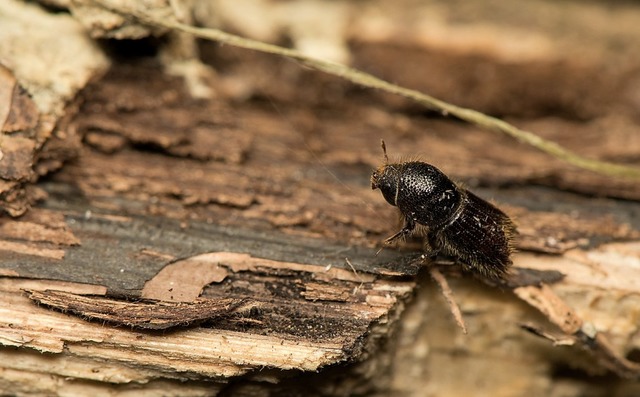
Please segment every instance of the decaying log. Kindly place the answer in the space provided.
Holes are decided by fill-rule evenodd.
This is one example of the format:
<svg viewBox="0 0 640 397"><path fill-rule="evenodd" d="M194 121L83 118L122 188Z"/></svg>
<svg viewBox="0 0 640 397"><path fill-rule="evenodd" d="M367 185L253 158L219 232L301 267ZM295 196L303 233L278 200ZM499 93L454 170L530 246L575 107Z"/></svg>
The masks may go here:
<svg viewBox="0 0 640 397"><path fill-rule="evenodd" d="M335 77L320 75L277 58L204 43L199 48L204 63L218 71L219 96L196 100L188 84L167 74L159 58L145 57L114 64L101 80L86 84L105 70L110 60L69 15L13 2L9 11L0 5L0 20L1 58L15 61L0 70L0 204L14 218L0 217L0 393L21 395L77 395L127 393L139 395L421 395L561 396L638 394L640 344L637 315L640 306L639 185L631 180L607 178L573 168L507 139L428 113L405 100L357 89ZM466 12L488 13L472 4L415 6L404 9L375 2L344 8L355 29L339 39L340 47L352 39L352 62L379 75L466 106L502 116L587 156L636 164L638 160L637 140L638 23L622 16L640 14L628 4L603 11L600 5L569 5L558 14L549 13L548 3L502 7L510 23L468 23L475 34L447 21ZM379 251L379 242L397 228L396 214L370 186L369 174L380 162L379 138L386 139L391 156L421 156L513 216L520 231L511 277L502 284L478 279L447 258L423 259L419 240ZM46 50L30 61L31 47L20 40L29 35L43 48L66 59L72 67L59 69ZM13 12L25 9L39 21L28 35ZM575 35L528 25L536 12L548 26L571 26ZM52 26L58 27L67 45L59 48L47 40ZM51 72L28 73L26 66L44 64ZM36 179L61 166L60 171L35 185ZM588 35L590 57L579 50ZM608 23L610 12L619 18L615 27ZM66 8L69 2L48 2ZM108 43L118 55L119 44Z"/></svg>
<svg viewBox="0 0 640 397"><path fill-rule="evenodd" d="M126 222L128 227L106 226L124 220L93 217L73 223L74 234L80 237L84 244L65 248L65 259L21 251L21 246L3 248L14 257L3 259L3 275L71 280L58 282L12 278L3 278L0 334L5 354L17 354L9 346L19 347L28 358L7 361L2 389L37 393L49 390L48 381L37 381L35 368L45 369L51 376L82 381L98 381L103 385L85 385L83 392L106 390L113 385L151 383L150 394L155 386L154 379L214 382L209 393L235 377L247 375L259 379L265 369L312 371L376 352L372 340L386 337L386 322L392 322L415 286L414 281L384 278L355 270L364 267L384 266L386 273L393 273L398 256L390 252L377 257L371 249L361 253L344 247L337 249L340 258L349 257L354 267L341 268L345 262L331 255L314 259L316 265L268 260L241 253L220 252L200 255L176 261L171 247L173 234L168 226L162 229L164 236L159 238L155 227L147 226L148 235L139 223ZM255 253L264 255L276 252L291 258L312 258L327 246L300 245L285 247L273 236L252 237L248 231L237 246L261 246ZM121 257L105 256L117 262L87 262L101 248L90 241L106 240ZM240 237L209 232L207 238L212 247L228 245ZM395 270L396 274L415 273L418 267L408 264ZM113 235L92 238L96 226ZM58 391L64 393L79 387L63 385ZM139 240L120 235L127 230ZM41 351L48 355L33 356L30 351ZM141 251L130 251L128 247L147 247ZM23 384L25 376L31 380L30 388ZM276 380L282 376L266 375ZM155 271L152 261L159 263Z"/></svg>
<svg viewBox="0 0 640 397"><path fill-rule="evenodd" d="M104 73L109 64L108 58L98 49L98 45L87 37L77 23L70 16L61 14L53 15L32 4L9 1L0 4L0 23L3 27L0 32L0 134L0 212L16 216L24 214L32 204L45 197L44 191L35 187L33 183L40 177L60 168L64 162L76 156L80 146L80 138L69 123L77 107L77 93L92 79Z"/></svg>

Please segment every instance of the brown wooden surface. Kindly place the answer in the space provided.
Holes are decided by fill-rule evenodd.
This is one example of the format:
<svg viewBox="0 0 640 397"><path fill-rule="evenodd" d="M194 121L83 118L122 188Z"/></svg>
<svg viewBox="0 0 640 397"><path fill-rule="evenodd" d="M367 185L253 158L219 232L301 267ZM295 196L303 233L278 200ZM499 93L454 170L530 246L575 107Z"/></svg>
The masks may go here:
<svg viewBox="0 0 640 397"><path fill-rule="evenodd" d="M17 53L9 53L17 66L0 75L0 179L1 208L17 218L0 217L0 392L38 395L145 392L149 395L242 395L304 393L311 395L475 395L624 396L637 394L639 337L640 277L640 183L581 171L506 138L425 111L403 99L357 88L339 79L309 71L286 60L202 42L201 58L217 72L214 97L194 100L182 79L169 76L156 57L131 57L131 53L153 53L155 42L104 43L115 63L101 79L98 64L75 66L82 73L81 94L52 95L59 86L25 79ZM515 10L506 3L491 12L468 3L409 5L404 9L371 3L354 13L353 32L347 32L353 65L399 83L504 118L588 156L638 165L638 31L625 15L640 15L634 7L566 4L562 9L533 1L527 10ZM456 327L447 304L424 270L417 240L376 254L381 240L397 230L397 214L369 184L370 171L382 161L379 139L384 138L392 158L418 157L433 164L481 196L494 201L517 221L519 233L512 280L504 285L487 285L441 258L436 264L448 279L469 331L466 336ZM484 16L481 22L451 23L466 12ZM429 15L428 30L415 15ZM615 28L602 15L618 16ZM41 177L70 159L56 174ZM526 14L546 16L532 21ZM96 79L85 88L88 74Z"/></svg>

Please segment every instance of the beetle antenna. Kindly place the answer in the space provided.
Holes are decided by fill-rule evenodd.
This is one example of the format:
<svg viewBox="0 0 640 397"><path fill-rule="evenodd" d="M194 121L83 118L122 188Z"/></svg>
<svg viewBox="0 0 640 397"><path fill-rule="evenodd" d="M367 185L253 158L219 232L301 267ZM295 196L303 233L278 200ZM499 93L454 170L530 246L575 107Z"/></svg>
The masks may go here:
<svg viewBox="0 0 640 397"><path fill-rule="evenodd" d="M384 139L381 139L381 145L384 155L385 164L388 164L389 161L386 149L386 145Z"/></svg>

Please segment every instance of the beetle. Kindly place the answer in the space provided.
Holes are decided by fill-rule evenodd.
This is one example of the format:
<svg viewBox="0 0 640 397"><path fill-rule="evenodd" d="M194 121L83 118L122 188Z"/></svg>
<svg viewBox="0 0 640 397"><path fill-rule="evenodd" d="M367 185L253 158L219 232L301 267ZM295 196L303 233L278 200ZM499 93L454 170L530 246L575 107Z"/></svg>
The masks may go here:
<svg viewBox="0 0 640 397"><path fill-rule="evenodd" d="M464 269L494 280L502 280L507 276L509 268L512 264L513 240L517 232L515 224L503 211L453 181L433 165L420 161L410 161L389 163L385 142L381 141L385 162L371 174L371 189L379 189L387 202L399 209L403 219L403 227L397 232L383 241L387 245L416 233L425 237L425 249L428 255L432 257L441 254L454 258L461 263Z"/></svg>

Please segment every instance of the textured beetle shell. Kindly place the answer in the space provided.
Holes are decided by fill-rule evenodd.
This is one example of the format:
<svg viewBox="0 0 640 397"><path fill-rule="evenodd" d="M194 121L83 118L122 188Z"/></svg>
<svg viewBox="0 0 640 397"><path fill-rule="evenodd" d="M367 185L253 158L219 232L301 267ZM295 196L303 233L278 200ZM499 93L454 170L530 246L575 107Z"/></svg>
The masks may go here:
<svg viewBox="0 0 640 397"><path fill-rule="evenodd" d="M510 256L513 250L512 240L516 232L515 226L509 217L496 207L467 190L460 187L434 166L423 162L414 161L394 164L385 164L372 174L372 188L379 188L387 202L398 207L404 218L427 228L426 237L432 254L439 252L460 260L465 268L492 279L503 279L512 263Z"/></svg>
<svg viewBox="0 0 640 397"><path fill-rule="evenodd" d="M449 222L459 209L461 201L461 193L457 186L444 174L435 167L423 162L405 162L399 168L399 188L397 205L404 217L409 217L417 223L434 228L440 228Z"/></svg>
<svg viewBox="0 0 640 397"><path fill-rule="evenodd" d="M505 277L512 262L510 258L513 250L512 241L516 231L515 225L507 215L497 208L469 191L465 191L460 215L448 225L441 229L431 230L428 233L429 244L435 249L446 255L458 258L466 269L477 271L484 276L493 279L501 279Z"/></svg>

